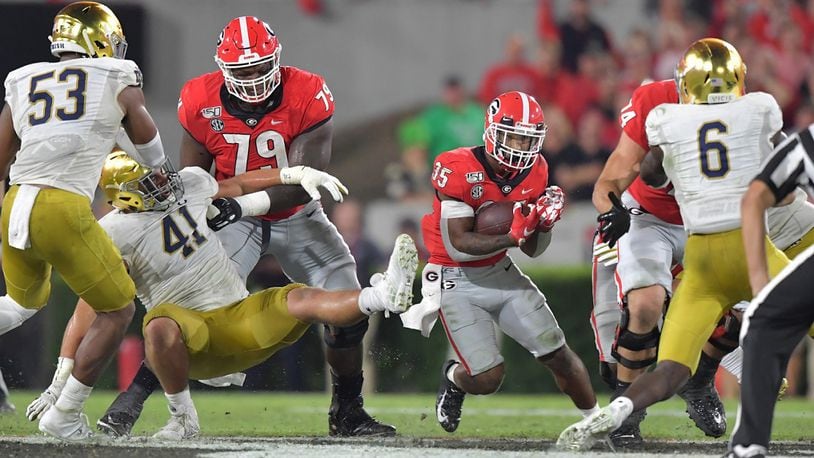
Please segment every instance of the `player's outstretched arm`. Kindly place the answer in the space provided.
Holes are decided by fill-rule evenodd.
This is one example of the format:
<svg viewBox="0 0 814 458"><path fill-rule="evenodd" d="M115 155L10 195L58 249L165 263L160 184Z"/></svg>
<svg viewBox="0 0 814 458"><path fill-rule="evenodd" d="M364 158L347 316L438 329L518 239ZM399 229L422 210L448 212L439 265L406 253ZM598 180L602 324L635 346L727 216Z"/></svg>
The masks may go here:
<svg viewBox="0 0 814 458"><path fill-rule="evenodd" d="M291 143L288 154L289 167L301 165L310 167L317 170L325 170L330 164L333 132L334 128L332 119L330 119L315 129L297 136ZM278 186L266 190L269 196L271 204L269 211L279 211L309 202L313 198L301 186Z"/></svg>
<svg viewBox="0 0 814 458"><path fill-rule="evenodd" d="M609 192L619 196L629 187L639 173L641 163L647 152L626 134L622 132L618 144L610 156L594 188L592 199L595 207L599 213L604 213L610 210L613 206L608 196Z"/></svg>
<svg viewBox="0 0 814 458"><path fill-rule="evenodd" d="M304 166L296 166L279 169L257 169L219 182L219 191L213 198L228 197L236 197L265 190L272 187L282 185L297 185L303 188L312 199L320 199L319 187L325 188L335 200L341 202L348 191L339 179L325 172ZM267 213L267 209L260 214Z"/></svg>
<svg viewBox="0 0 814 458"><path fill-rule="evenodd" d="M742 234L748 269L750 284L752 288L753 295L757 295L760 290L768 283L769 278L765 246L765 213L767 209L775 204L775 197L767 184L759 180L753 180L741 201L741 212Z"/></svg>
<svg viewBox="0 0 814 458"><path fill-rule="evenodd" d="M10 107L5 104L0 115L0 180L4 181L7 176L9 166L20 147L20 140L17 136L13 126L12 115Z"/></svg>
<svg viewBox="0 0 814 458"><path fill-rule="evenodd" d="M153 119L146 108L143 91L140 87L128 86L119 93L118 101L125 114L122 124L130 139L133 143L138 154L137 160L143 165L154 168L163 164L166 159L158 130Z"/></svg>

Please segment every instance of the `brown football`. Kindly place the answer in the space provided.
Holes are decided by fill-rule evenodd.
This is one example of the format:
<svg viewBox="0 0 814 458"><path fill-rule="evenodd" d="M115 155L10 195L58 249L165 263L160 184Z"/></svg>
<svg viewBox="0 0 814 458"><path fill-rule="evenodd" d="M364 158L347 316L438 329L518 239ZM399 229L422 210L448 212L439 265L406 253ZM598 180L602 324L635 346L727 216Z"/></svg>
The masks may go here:
<svg viewBox="0 0 814 458"><path fill-rule="evenodd" d="M474 232L486 235L500 235L507 234L510 230L513 217L513 210L514 202L510 201L497 202L487 203L480 207L476 213L475 217ZM523 206L523 213L528 215L528 206Z"/></svg>

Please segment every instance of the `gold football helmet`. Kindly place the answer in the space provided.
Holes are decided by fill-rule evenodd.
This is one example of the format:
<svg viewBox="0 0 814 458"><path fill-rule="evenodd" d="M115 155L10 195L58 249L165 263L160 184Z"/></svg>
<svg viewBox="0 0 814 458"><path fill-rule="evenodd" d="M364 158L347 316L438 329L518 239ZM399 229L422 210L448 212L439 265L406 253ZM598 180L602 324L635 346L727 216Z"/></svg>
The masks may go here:
<svg viewBox="0 0 814 458"><path fill-rule="evenodd" d="M714 38L704 38L693 43L686 51L676 67L675 77L680 103L692 104L722 103L731 101L745 93L745 82L746 66L735 47L725 41Z"/></svg>
<svg viewBox="0 0 814 458"><path fill-rule="evenodd" d="M183 195L183 185L179 176L168 160L159 169L153 170L143 166L129 156L123 151L117 148L112 151L105 160L100 179L100 185L109 204L118 209L138 212L142 211L163 210L181 199Z"/></svg>
<svg viewBox="0 0 814 458"><path fill-rule="evenodd" d="M68 4L55 16L52 34L49 38L51 42L51 53L57 57L64 52L74 52L86 55L93 58L100 57L111 57L123 59L126 53L127 43L120 22L113 12L105 5L91 1L82 1Z"/></svg>

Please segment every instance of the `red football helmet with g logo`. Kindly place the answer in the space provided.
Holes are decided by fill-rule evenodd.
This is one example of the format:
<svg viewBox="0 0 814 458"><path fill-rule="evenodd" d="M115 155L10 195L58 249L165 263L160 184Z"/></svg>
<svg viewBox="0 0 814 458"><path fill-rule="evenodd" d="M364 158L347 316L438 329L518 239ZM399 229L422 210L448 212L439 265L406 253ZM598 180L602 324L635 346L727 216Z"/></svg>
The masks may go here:
<svg viewBox="0 0 814 458"><path fill-rule="evenodd" d="M532 166L540 153L547 129L542 108L532 96L518 91L513 91L504 93L493 99L486 111L484 139L486 151L505 168L514 171L524 170Z"/></svg>
<svg viewBox="0 0 814 458"><path fill-rule="evenodd" d="M214 58L223 73L227 90L232 95L246 102L258 103L267 99L280 83L280 60L281 46L275 34L268 24L253 16L242 16L231 20L222 31L218 39L216 54ZM259 76L255 76L258 72L240 71L235 75L235 71L257 66Z"/></svg>

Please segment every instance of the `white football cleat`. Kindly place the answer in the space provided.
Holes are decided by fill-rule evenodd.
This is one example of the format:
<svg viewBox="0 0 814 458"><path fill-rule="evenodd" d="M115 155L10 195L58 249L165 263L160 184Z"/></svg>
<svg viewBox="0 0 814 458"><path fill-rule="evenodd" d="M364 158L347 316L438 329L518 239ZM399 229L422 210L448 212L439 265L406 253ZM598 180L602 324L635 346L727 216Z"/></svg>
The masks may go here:
<svg viewBox="0 0 814 458"><path fill-rule="evenodd" d="M171 441L175 441L196 438L200 432L199 422L196 410L193 406L189 406L183 409L177 409L169 405L169 410L171 414L170 418L167 424L152 436L154 439Z"/></svg>
<svg viewBox="0 0 814 458"><path fill-rule="evenodd" d="M85 414L80 411L64 411L53 405L40 417L39 426L39 430L45 433L62 440L72 442L78 442L86 440L94 436L88 425L88 420Z"/></svg>
<svg viewBox="0 0 814 458"><path fill-rule="evenodd" d="M624 421L627 417L622 410L617 404L612 403L592 415L568 427L560 435L556 443L557 449L571 451L584 451L588 450L596 443L601 441L610 443L607 438L608 434L617 429Z"/></svg>
<svg viewBox="0 0 814 458"><path fill-rule="evenodd" d="M413 285L418 264L418 256L415 244L410 236L406 234L401 234L396 238L394 249L389 259L388 268L384 274L376 274L371 279L371 285L380 292L379 296L385 299L384 310L389 312L402 313L412 306L413 292Z"/></svg>

